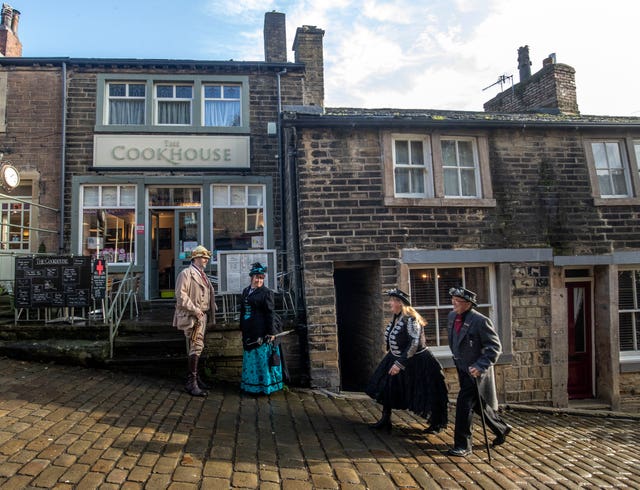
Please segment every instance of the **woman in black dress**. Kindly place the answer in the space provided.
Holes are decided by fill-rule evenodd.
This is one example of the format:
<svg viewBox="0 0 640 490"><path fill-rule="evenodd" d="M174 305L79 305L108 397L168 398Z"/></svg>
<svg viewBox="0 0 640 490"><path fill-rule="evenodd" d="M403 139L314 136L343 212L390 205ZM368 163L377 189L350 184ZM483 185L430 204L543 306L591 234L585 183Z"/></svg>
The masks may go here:
<svg viewBox="0 0 640 490"><path fill-rule="evenodd" d="M278 332L279 327L274 309L274 293L264 283L267 267L257 262L251 266L249 274L251 278L251 284L243 290L240 319L240 326L242 331L243 349L243 356L241 389L246 392L256 394L262 393L268 394L283 389L283 377L282 366L279 361L282 354L279 345L274 342L275 336Z"/></svg>
<svg viewBox="0 0 640 490"><path fill-rule="evenodd" d="M386 354L371 377L366 393L383 406L382 418L370 427L391 431L391 409L407 409L428 420L430 424L425 432L435 434L446 428L448 419L447 409L448 393L441 365L427 348L424 331L425 321L417 311L411 306L409 296L404 292L396 288L386 292L389 297L389 304L393 317L385 331Z"/></svg>

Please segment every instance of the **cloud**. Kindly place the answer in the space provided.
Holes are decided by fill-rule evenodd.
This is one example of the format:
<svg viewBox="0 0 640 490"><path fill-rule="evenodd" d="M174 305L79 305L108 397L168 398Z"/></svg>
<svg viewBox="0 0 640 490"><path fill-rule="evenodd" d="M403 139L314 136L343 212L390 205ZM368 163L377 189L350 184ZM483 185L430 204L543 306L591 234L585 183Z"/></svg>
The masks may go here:
<svg viewBox="0 0 640 490"><path fill-rule="evenodd" d="M640 14L640 2L629 0L609 0L606 9L599 0L541 0L525 5L509 0L297 0L211 0L208 11L235 23L236 31L225 42L223 51L219 38L210 48L239 60L258 60L263 58L262 33L264 13L274 9L287 15L287 46L290 51L297 26L314 25L326 31L324 39L326 106L422 108L481 111L483 103L495 96L500 90L499 84L484 90L504 75L512 75L514 84L518 82L517 48L529 44L533 74L541 68L543 59L556 52L557 61L576 68L577 97L581 112L587 114L640 115L640 103L634 89L639 69L634 55L630 57L629 45ZM293 61L293 53L288 51L289 60Z"/></svg>

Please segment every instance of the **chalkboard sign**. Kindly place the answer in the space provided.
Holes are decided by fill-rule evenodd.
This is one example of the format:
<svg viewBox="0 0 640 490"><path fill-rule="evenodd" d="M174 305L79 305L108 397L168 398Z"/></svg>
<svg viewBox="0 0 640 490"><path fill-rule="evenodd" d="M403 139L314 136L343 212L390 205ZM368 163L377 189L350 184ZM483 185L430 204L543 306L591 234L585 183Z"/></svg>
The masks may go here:
<svg viewBox="0 0 640 490"><path fill-rule="evenodd" d="M44 257L15 257L15 292L14 301L16 308L65 307L90 307L91 295L91 258L82 256L73 257L69 256L48 256Z"/></svg>

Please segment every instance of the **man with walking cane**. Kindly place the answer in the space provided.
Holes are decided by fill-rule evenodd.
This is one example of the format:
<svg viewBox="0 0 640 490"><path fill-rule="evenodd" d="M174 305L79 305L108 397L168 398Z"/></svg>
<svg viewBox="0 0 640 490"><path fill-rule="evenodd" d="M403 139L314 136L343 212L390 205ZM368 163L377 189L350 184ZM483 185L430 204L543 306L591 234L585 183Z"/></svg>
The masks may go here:
<svg viewBox="0 0 640 490"><path fill-rule="evenodd" d="M493 370L493 366L501 353L501 343L490 319L475 310L476 305L476 293L462 287L450 288L449 294L452 300L453 310L448 317L448 335L449 343L457 370L460 388L457 398L454 437L454 447L448 450L448 455L464 457L472 453L472 423L474 411L483 417L483 421L495 435L493 446L502 445L513 428L497 414L498 404ZM485 441L489 450L485 427Z"/></svg>

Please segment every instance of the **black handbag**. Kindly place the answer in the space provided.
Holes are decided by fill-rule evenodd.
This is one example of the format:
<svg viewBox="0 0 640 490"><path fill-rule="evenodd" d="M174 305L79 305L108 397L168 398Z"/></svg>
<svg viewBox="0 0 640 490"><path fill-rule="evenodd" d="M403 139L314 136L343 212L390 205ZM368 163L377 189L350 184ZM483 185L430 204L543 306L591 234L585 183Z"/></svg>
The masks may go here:
<svg viewBox="0 0 640 490"><path fill-rule="evenodd" d="M272 350L268 360L269 366L272 367L280 366L281 365L281 361L277 346L272 346Z"/></svg>

